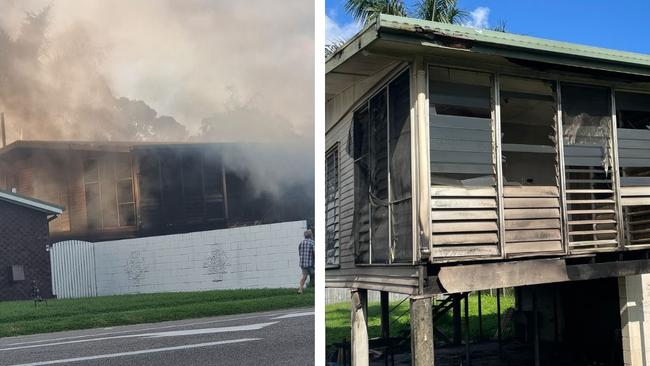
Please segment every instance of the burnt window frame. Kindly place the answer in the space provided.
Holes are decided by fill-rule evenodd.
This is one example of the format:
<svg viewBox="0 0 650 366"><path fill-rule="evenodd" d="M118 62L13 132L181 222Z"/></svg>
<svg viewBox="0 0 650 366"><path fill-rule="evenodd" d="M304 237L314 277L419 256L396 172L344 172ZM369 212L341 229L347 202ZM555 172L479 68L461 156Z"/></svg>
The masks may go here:
<svg viewBox="0 0 650 366"><path fill-rule="evenodd" d="M98 225L89 226L92 230L101 231L119 230L126 228L135 228L138 224L138 218L136 200L134 169L134 163L131 155L121 156L121 154L87 156L82 159L82 173L84 189L84 196L86 215L88 221L89 215L87 195L89 191L87 186L96 185L98 194L99 206L98 214L99 218ZM109 172L108 183L114 185L115 197L115 221L116 225L106 225L104 209L104 200L102 197L108 192L103 192L102 188L103 182L102 181L103 173L102 164L108 164L110 168ZM131 201L120 201L120 183L130 182L131 197ZM120 210L128 206L132 206L133 214L132 224L122 224L122 220ZM122 177L118 176L118 160L121 158L129 161L129 176ZM86 166L87 162L93 162L94 166L97 171L95 181L87 181Z"/></svg>
<svg viewBox="0 0 650 366"><path fill-rule="evenodd" d="M622 127L623 123L620 112L622 109L619 105L625 103L619 103L624 94L632 94L639 98L650 98L650 89L633 89L625 87L621 87L611 86L611 93L613 116L612 131L614 135L612 139L616 179L619 232L619 244L627 248L640 249L644 249L650 247L650 243L647 238L647 233L640 232L632 228L639 224L630 221L630 213L645 211L650 207L650 203L647 203L649 197L641 193L644 189L650 188L650 185L645 176L630 176L626 169L634 168L640 169L645 167L621 165L621 159L630 159L629 150L642 150L637 146L627 146L621 147L621 140L629 140L629 137L619 137L619 129L638 129L636 128ZM636 189L635 196L622 193L629 189ZM633 205L628 204L629 199L638 202L643 202L643 204ZM647 220L648 215L642 214L638 216L642 222ZM633 234L640 234L645 237L640 238L636 238ZM626 154L621 154L622 149L628 150ZM631 177L635 181L628 181ZM638 170L635 174L639 174Z"/></svg>
<svg viewBox="0 0 650 366"><path fill-rule="evenodd" d="M325 155L325 218L326 240L326 269L333 268L338 268L340 265L340 224L339 220L340 216L340 152L339 145L338 141L335 145L328 149ZM331 247L334 251L333 261L330 263L328 253ZM330 158L333 158L333 168L328 167ZM329 222L329 214L333 215L332 222ZM331 229L334 233L333 237L329 235ZM329 189L331 183L336 188ZM329 204L333 204L333 208L328 208ZM330 245L330 241L335 242ZM330 183L331 179L334 182Z"/></svg>
<svg viewBox="0 0 650 366"><path fill-rule="evenodd" d="M414 102L413 89L414 85L413 76L413 69L411 65L406 65L393 71L376 87L363 97L362 101L356 104L352 110L352 117L349 142L353 145L348 147L348 152L353 161L354 179L356 180L356 173L359 163L365 160L366 166L370 175L371 165L370 157L372 150L372 129L370 125L371 108L370 103L372 99L385 92L386 106L387 111L385 119L387 139L386 143L387 153L386 163L388 171L387 176L388 201L387 208L388 242L388 261L384 263L373 263L372 226L371 198L366 196L368 207L369 232L368 247L368 262L359 262L359 242L354 236L354 248L355 266L378 266L411 265L417 260L414 245L416 239L414 207L415 189L413 185L413 135L414 137L412 107ZM409 124L408 128L410 137L409 141L410 151L408 158L410 184L408 197L397 200L393 199L391 190L390 159L390 125L391 121L390 106L390 86L406 73L408 85ZM393 234L394 230L392 217L393 207L406 200L410 200L410 220L411 246L410 257L408 261L400 261L390 253L394 250L393 243ZM356 135L355 130L357 113L364 111L368 114L367 126L365 130L367 143L365 152L360 150L356 143ZM353 206L356 213L359 195L357 184L355 181L354 186ZM371 178L366 184L369 191L371 190ZM359 229L353 225L353 230ZM370 191L365 193L370 196Z"/></svg>

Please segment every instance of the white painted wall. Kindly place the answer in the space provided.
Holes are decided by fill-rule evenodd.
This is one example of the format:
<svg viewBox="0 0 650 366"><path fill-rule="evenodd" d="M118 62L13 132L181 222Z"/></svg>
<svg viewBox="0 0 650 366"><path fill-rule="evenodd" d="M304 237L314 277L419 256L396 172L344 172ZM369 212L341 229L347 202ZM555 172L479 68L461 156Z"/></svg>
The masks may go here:
<svg viewBox="0 0 650 366"><path fill-rule="evenodd" d="M351 301L351 288L325 288L325 304L350 303ZM368 291L367 294L369 303L380 302L380 291ZM389 301L401 301L405 298L409 297L408 295L398 294L400 293L389 292Z"/></svg>
<svg viewBox="0 0 650 366"><path fill-rule="evenodd" d="M94 250L96 290L98 296L141 293L197 291L221 289L256 288L297 288L301 273L299 266L298 245L306 228L306 221L291 222L171 235L93 243ZM75 275L74 267L68 266L64 272ZM53 264L53 272L59 270Z"/></svg>
<svg viewBox="0 0 650 366"><path fill-rule="evenodd" d="M639 275L623 277L619 277L619 288L620 310L624 362L625 366L644 366L650 364L650 275Z"/></svg>

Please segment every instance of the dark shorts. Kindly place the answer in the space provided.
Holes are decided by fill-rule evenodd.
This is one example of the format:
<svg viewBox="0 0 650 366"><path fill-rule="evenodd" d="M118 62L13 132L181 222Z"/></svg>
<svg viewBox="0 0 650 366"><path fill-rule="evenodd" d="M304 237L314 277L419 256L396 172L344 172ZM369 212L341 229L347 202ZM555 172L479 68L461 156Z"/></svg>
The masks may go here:
<svg viewBox="0 0 650 366"><path fill-rule="evenodd" d="M306 276L306 275L313 276L314 274L314 267L305 267L307 268L302 268L302 274Z"/></svg>

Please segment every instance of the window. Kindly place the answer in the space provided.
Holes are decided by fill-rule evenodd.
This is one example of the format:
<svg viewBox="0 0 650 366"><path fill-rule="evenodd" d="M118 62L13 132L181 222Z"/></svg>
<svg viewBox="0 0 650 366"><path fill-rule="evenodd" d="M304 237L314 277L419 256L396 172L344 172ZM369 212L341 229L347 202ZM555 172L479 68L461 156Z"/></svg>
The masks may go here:
<svg viewBox="0 0 650 366"><path fill-rule="evenodd" d="M639 94L623 92L617 92L616 94L619 165L621 170L621 186L639 186L650 187L650 95L646 94Z"/></svg>
<svg viewBox="0 0 650 366"><path fill-rule="evenodd" d="M650 220L650 95L646 94L623 92L616 92L618 150L620 173L620 179L625 241L630 245L650 245L650 232L647 227Z"/></svg>
<svg viewBox="0 0 650 366"><path fill-rule="evenodd" d="M503 186L505 223L505 254L515 254L535 252L559 252L563 250L560 213L559 164L557 124L557 105L555 84L549 81L509 77L502 77L499 82L501 118ZM510 209L516 207L518 211Z"/></svg>
<svg viewBox="0 0 650 366"><path fill-rule="evenodd" d="M339 167L338 156L338 146L334 146L326 155L326 197L325 201L326 207L326 263L329 266L337 266L339 263L339 221L338 217L339 193L339 176L338 171Z"/></svg>
<svg viewBox="0 0 650 366"><path fill-rule="evenodd" d="M354 113L353 132L354 150L354 188L355 192L354 203L354 240L356 244L356 260L360 263L370 263L370 207L368 190L370 177L368 164L369 138L369 118L368 107L367 104Z"/></svg>
<svg viewBox="0 0 650 366"><path fill-rule="evenodd" d="M203 170L203 186L206 216L206 220L220 220L226 218L226 212L224 192L224 184L225 174L224 167L219 154L213 151L206 151L204 155Z"/></svg>
<svg viewBox="0 0 650 366"><path fill-rule="evenodd" d="M457 257L483 255L494 256L499 254L497 197L496 192L496 171L494 122L492 116L493 92L491 75L486 73L438 67L429 67L429 95L430 167L432 207L432 256L437 257Z"/></svg>
<svg viewBox="0 0 650 366"><path fill-rule="evenodd" d="M561 84L563 115L563 136L569 235L569 246L574 249L610 248L617 246L616 208L613 182L612 157L610 149L611 125L611 101L609 88L572 84Z"/></svg>
<svg viewBox="0 0 650 366"><path fill-rule="evenodd" d="M409 73L407 69L373 96L354 113L353 128L353 156L355 160L355 203L354 216L356 252L357 263L387 264L392 263L410 263L413 259L411 196L411 178L410 113L410 98Z"/></svg>
<svg viewBox="0 0 650 366"><path fill-rule="evenodd" d="M504 185L521 186L557 186L558 162L556 144L557 137L556 128L557 111L554 84L548 81L507 77L502 77L500 81L501 113L501 121Z"/></svg>
<svg viewBox="0 0 650 366"><path fill-rule="evenodd" d="M171 148L166 147L142 150L139 154L140 190L140 206L142 222L147 228L159 226L170 227L187 224L196 225L205 225L215 223L222 225L227 218L225 191L225 172L220 151L212 148Z"/></svg>
<svg viewBox="0 0 650 366"><path fill-rule="evenodd" d="M130 156L125 155L86 160L83 165L86 206L88 227L93 229L135 226L135 205L131 161Z"/></svg>
<svg viewBox="0 0 650 366"><path fill-rule="evenodd" d="M431 178L432 184L448 186L469 187L496 187L496 173L493 156L493 140L491 89L491 78L489 74L469 71L432 67L429 71L430 122Z"/></svg>

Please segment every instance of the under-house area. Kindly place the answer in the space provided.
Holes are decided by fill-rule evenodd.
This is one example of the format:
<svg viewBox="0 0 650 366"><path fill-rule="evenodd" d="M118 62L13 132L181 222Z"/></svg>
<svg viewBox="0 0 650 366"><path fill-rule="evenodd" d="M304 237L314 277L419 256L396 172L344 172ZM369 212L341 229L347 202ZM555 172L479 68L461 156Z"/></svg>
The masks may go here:
<svg viewBox="0 0 650 366"><path fill-rule="evenodd" d="M351 333L328 349L328 360L345 365L646 365L650 352L650 320L644 319L650 312L650 77L650 56L564 43L506 33L381 14L326 60L326 287L348 290ZM378 305L368 299L378 291ZM380 324L377 335L369 324Z"/></svg>

